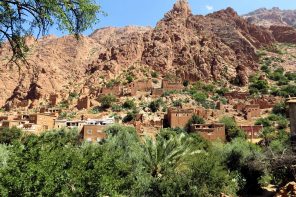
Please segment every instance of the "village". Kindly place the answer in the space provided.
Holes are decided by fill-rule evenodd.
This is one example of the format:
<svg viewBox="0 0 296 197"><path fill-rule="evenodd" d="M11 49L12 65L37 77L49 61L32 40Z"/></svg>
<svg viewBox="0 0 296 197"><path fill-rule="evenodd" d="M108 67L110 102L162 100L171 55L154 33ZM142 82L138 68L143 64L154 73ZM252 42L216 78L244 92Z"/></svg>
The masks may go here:
<svg viewBox="0 0 296 197"><path fill-rule="evenodd" d="M177 80L171 81L165 79L161 80L160 85L155 85L150 77L147 80L135 81L125 86L121 85L115 85L111 87L104 87L94 92L86 89L81 90L80 96L76 101L72 103L73 108L63 109L59 104L63 102L63 98L57 94L52 94L47 97L48 104L31 110L28 109L28 102L25 101L20 104L18 110L14 110L6 112L2 112L0 118L0 128L9 128L16 127L21 129L27 133L37 134L38 135L49 130L65 128L77 128L80 133L81 140L92 142L99 142L108 136L104 131L107 127L113 124L122 124L131 126L135 128L139 136L143 136L147 135L153 137L163 128L184 128L193 116L197 116L205 120L205 124L193 124L188 126L191 133L197 133L205 139L211 141L220 140L225 141L226 137L225 126L217 121L227 115L235 120L241 130L244 131L248 139L253 142L258 142L261 130L263 129L263 125L255 125L255 121L271 112L273 106L283 99L272 96L265 96L258 98L252 98L248 92L244 91L233 91L225 93L224 96L227 102L216 101L214 109L207 109L192 102L182 103L176 106L172 105L152 113L149 109L138 111L131 120L125 121L117 117L125 115L115 114L107 110L93 113L88 112L99 104L98 98L108 95L112 95L116 97L118 101L122 103L127 98L138 100L148 99L154 99L162 97L168 91L181 92L186 88L182 82ZM67 113L76 111L73 117L64 117L60 114ZM167 97L174 97L179 97L173 94Z"/></svg>

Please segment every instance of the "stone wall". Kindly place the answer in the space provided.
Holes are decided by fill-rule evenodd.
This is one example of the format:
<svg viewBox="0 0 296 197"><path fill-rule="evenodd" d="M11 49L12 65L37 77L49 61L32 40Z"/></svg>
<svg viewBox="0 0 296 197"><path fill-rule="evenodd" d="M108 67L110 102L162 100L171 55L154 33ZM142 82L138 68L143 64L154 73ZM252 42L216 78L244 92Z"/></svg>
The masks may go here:
<svg viewBox="0 0 296 197"><path fill-rule="evenodd" d="M165 89L159 88L155 88L157 89L152 89L152 96L159 97L163 95L165 91L163 90Z"/></svg>
<svg viewBox="0 0 296 197"><path fill-rule="evenodd" d="M106 95L111 94L117 96L122 96L123 92L123 87L119 85L118 86L108 87L103 87L100 92L101 94Z"/></svg>
<svg viewBox="0 0 296 197"><path fill-rule="evenodd" d="M193 132L197 133L203 137L203 138L207 140L212 141L220 139L220 140L225 141L226 137L225 131L225 127L224 124L195 124L190 126L190 131Z"/></svg>
<svg viewBox="0 0 296 197"><path fill-rule="evenodd" d="M260 109L265 109L272 108L274 106L274 102L273 101L260 98L261 99L253 99L251 102L251 104L255 104L259 105Z"/></svg>
<svg viewBox="0 0 296 197"><path fill-rule="evenodd" d="M183 84L180 81L176 82L172 82L168 80L163 80L162 83L162 87L164 90L165 91L181 90L185 89L184 88Z"/></svg>
<svg viewBox="0 0 296 197"><path fill-rule="evenodd" d="M249 92L244 92L232 91L234 92L225 93L224 96L228 99L240 99L244 100L246 99L250 96Z"/></svg>

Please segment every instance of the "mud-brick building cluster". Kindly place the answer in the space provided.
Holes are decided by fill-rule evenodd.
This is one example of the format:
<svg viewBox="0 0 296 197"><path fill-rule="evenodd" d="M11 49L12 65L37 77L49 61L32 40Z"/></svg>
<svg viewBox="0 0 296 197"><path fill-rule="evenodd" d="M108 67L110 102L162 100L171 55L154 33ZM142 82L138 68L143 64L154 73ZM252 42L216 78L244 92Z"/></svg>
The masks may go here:
<svg viewBox="0 0 296 197"><path fill-rule="evenodd" d="M251 98L248 92L243 92L233 91L235 92L225 93L225 96L228 100L228 104L232 106L235 110L243 115L246 120L252 120L253 118L257 118L261 116L262 112L262 110L270 109L274 106L277 101L276 101L275 97L270 96L268 97L255 98Z"/></svg>
<svg viewBox="0 0 296 197"><path fill-rule="evenodd" d="M16 127L24 130L25 131L36 134L40 134L42 132L53 129L54 127L56 117L57 118L56 114L34 113L36 114L25 114L19 115L12 117L8 116L6 117L2 117L0 121L1 121L1 128L5 127L9 128Z"/></svg>
<svg viewBox="0 0 296 197"><path fill-rule="evenodd" d="M38 135L49 130L65 128L77 128L80 132L81 139L91 142L97 142L103 140L108 136L104 132L107 126L114 123L114 118L95 119L81 120L71 120L73 121L65 120L59 120L56 113L52 114L48 113L36 113L34 114L21 114L12 116L10 115L0 117L0 128L11 128L15 127L21 129L26 133L29 133Z"/></svg>
<svg viewBox="0 0 296 197"><path fill-rule="evenodd" d="M139 90L139 92L148 92L154 96L159 96L163 95L164 92L169 91L177 90L181 90L185 89L181 81L178 81L162 80L162 83L161 88L155 88L153 87L153 83L151 78L146 79L148 80L141 80L135 81L125 86L120 85L116 85L112 87L104 87L99 91L98 95L101 95L112 94L116 96L135 96Z"/></svg>

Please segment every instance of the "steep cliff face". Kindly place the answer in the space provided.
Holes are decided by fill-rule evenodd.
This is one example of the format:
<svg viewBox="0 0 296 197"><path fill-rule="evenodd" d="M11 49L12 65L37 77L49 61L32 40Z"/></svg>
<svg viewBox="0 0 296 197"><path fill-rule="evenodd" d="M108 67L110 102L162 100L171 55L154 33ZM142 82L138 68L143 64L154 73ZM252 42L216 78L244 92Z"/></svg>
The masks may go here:
<svg viewBox="0 0 296 197"><path fill-rule="evenodd" d="M271 9L262 8L249 13L243 16L243 17L251 23L261 26L264 26L269 28L271 26L289 26L296 27L296 10L282 10L276 7L275 7Z"/></svg>
<svg viewBox="0 0 296 197"><path fill-rule="evenodd" d="M237 15L235 11L230 8L205 16L193 15L186 0L179 0L174 6L157 24L155 28L143 27L132 27L116 28L110 27L97 30L92 34L77 41L73 36L58 38L51 36L43 38L37 41L31 39L30 44L31 50L27 57L29 64L23 64L19 73L15 65L7 65L7 58L11 54L7 46L0 49L2 60L0 68L0 91L4 93L0 95L0 105L17 106L22 100L28 100L32 106L53 92L66 95L72 91L79 91L84 85L93 90L102 82L116 77L132 65L142 65L157 70L162 73L172 73L181 78L193 81L200 80L219 80L230 81L236 79L243 85L248 84L248 74L258 68L257 59L255 52L256 48L271 44L274 40L273 36L266 29L258 27L249 23Z"/></svg>

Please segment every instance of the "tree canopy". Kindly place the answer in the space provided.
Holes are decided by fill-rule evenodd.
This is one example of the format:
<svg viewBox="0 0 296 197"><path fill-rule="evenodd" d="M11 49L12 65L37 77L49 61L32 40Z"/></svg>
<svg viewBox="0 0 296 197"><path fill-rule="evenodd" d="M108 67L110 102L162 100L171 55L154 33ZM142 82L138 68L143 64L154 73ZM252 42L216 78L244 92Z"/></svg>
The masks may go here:
<svg viewBox="0 0 296 197"><path fill-rule="evenodd" d="M28 48L25 42L25 36L35 35L39 36L47 33L50 27L56 24L61 31L65 30L77 36L82 32L89 28L94 23L98 20L98 14L102 13L100 6L96 4L94 0L61 0L57 1L47 0L0 0L0 43L8 41L11 47L13 54L12 59L23 58Z"/></svg>

